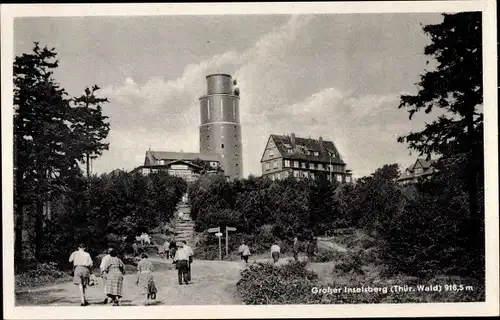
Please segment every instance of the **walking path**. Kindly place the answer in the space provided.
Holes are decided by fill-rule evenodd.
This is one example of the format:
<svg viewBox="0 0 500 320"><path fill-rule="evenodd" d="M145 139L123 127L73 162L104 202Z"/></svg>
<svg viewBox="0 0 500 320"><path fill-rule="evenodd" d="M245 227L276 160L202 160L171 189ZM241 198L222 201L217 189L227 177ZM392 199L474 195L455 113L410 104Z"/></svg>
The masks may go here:
<svg viewBox="0 0 500 320"><path fill-rule="evenodd" d="M239 278L243 263L231 261L216 261L196 260L192 265L192 282L188 285L177 285L177 270L173 269L155 271L154 275L158 291L156 305L220 305L241 304L236 289L236 284ZM16 305L38 305L69 306L80 305L79 296L77 287L71 282L48 286L28 291L16 292ZM139 289L135 284L136 274L125 274L124 283L124 296L122 300L122 305L130 306L143 305L143 296L139 293ZM102 284L88 288L87 298L91 306L103 306L104 297ZM163 263L171 265L171 260L151 259L155 264Z"/></svg>

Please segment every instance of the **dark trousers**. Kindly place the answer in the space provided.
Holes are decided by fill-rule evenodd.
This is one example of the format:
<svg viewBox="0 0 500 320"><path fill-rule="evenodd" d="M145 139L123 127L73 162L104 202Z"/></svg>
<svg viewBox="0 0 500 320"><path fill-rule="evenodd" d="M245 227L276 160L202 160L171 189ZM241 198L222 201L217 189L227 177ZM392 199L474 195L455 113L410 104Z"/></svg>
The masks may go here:
<svg viewBox="0 0 500 320"><path fill-rule="evenodd" d="M295 261L299 261L299 253L297 252L293 252L293 256Z"/></svg>
<svg viewBox="0 0 500 320"><path fill-rule="evenodd" d="M189 261L188 265L187 276L188 281L191 281L191 264Z"/></svg>
<svg viewBox="0 0 500 320"><path fill-rule="evenodd" d="M278 262L279 258L279 255L281 255L277 252L272 252L272 257L275 263Z"/></svg>
<svg viewBox="0 0 500 320"><path fill-rule="evenodd" d="M179 260L181 261L177 261L178 277L178 283L181 285L183 281L187 284L189 280L188 276L189 268L189 264L187 260Z"/></svg>
<svg viewBox="0 0 500 320"><path fill-rule="evenodd" d="M242 260L246 261L244 262L247 263L248 263L248 260L249 256L247 255L241 255Z"/></svg>

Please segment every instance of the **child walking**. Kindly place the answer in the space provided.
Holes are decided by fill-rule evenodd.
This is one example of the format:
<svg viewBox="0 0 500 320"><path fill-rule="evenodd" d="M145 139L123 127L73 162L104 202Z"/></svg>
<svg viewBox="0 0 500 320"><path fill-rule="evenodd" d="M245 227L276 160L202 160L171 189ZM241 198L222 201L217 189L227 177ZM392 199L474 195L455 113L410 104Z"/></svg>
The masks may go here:
<svg viewBox="0 0 500 320"><path fill-rule="evenodd" d="M138 273L137 274L137 278L136 285L142 289L142 293L146 299L146 304L150 299L155 300L156 298L157 289L155 283L152 272L154 270L152 262L148 258L147 253L142 253L141 258L137 266Z"/></svg>

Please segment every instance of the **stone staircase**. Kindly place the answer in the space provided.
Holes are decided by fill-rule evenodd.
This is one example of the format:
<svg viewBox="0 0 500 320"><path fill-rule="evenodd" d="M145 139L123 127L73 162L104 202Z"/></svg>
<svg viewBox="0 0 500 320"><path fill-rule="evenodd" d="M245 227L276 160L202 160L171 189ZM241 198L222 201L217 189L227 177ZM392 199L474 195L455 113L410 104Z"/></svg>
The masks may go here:
<svg viewBox="0 0 500 320"><path fill-rule="evenodd" d="M193 236L194 232L194 223L190 216L190 206L183 202L177 205L177 215L175 225L175 241L180 242L185 240L189 246L194 247L195 243Z"/></svg>

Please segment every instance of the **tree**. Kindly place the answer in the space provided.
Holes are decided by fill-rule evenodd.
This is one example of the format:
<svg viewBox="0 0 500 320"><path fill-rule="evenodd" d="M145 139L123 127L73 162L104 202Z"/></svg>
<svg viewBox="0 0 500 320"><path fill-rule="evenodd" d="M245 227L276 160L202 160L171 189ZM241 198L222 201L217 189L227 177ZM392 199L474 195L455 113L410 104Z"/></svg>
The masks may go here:
<svg viewBox="0 0 500 320"><path fill-rule="evenodd" d="M95 84L92 89L86 88L84 94L76 98L72 99L74 105L71 109L72 113L72 132L79 138L72 140L79 144L75 146L79 152L83 151L85 155L85 159L87 178L90 178L90 160L96 158L101 155L104 150L108 150L109 144L102 141L108 136L110 128L109 123L105 122L108 118L102 114L102 103L108 102L108 98L100 98L96 96L96 92L101 88Z"/></svg>
<svg viewBox="0 0 500 320"><path fill-rule="evenodd" d="M399 108L408 108L410 120L415 113L423 109L427 114L437 107L445 113L431 123L426 125L424 130L399 137L397 141L408 143L410 148L430 157L433 153L441 156L444 162L459 164L465 168L466 187L468 195L473 235L470 242L477 248L483 250L482 213L478 209L478 189L478 180L482 183L483 171L483 158L482 154L483 140L483 115L481 109L483 101L482 66L482 44L481 12L468 12L455 14L443 14L443 23L424 26L423 31L430 36L432 43L425 47L425 54L435 59L437 63L436 69L432 71L426 71L417 85L420 91L415 95L402 95Z"/></svg>
<svg viewBox="0 0 500 320"><path fill-rule="evenodd" d="M55 49L41 48L36 42L32 52L15 57L13 66L14 72L14 144L15 149L14 162L16 251L16 267L22 263L22 235L25 211L34 215L35 225L35 259L39 259L43 243L43 208L45 203L67 192L71 180L77 178L80 173L79 163L83 160L85 154L99 154L104 147L100 142L107 137L107 131L100 133L92 138L82 136L83 131L78 124L87 129L93 126L97 128L106 127L99 107L91 116L82 116L78 109L73 109L70 104L71 100L63 88L56 83L53 77L53 72L58 66ZM33 212L24 209L34 206Z"/></svg>

